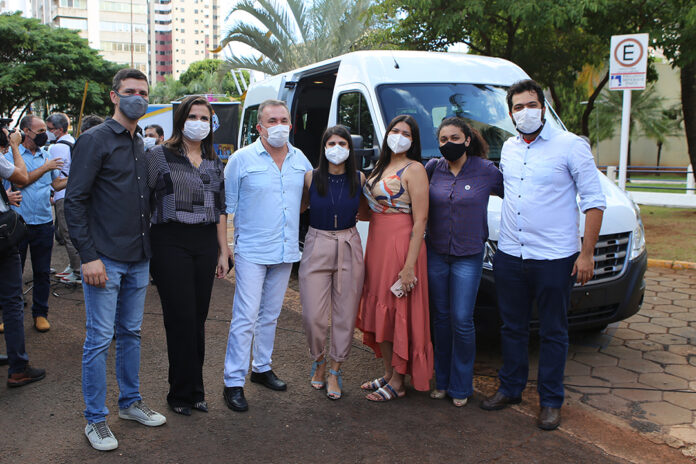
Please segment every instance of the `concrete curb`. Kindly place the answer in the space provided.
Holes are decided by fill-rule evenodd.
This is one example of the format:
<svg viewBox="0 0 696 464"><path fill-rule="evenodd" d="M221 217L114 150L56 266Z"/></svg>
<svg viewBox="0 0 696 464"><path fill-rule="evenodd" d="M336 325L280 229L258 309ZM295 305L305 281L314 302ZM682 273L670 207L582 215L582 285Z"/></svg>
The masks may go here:
<svg viewBox="0 0 696 464"><path fill-rule="evenodd" d="M696 263L683 261L671 260L665 260L648 258L648 267L652 267L673 269L677 270L688 269L692 269L696 270Z"/></svg>

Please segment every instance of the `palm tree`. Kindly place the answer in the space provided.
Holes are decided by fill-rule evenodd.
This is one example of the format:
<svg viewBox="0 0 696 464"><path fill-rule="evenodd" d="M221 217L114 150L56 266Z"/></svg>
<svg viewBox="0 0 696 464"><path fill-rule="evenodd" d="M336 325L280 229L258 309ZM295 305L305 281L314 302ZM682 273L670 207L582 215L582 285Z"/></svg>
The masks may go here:
<svg viewBox="0 0 696 464"><path fill-rule="evenodd" d="M283 2L276 0L240 0L234 7L227 18L237 12L244 12L253 17L258 26L252 23L238 20L230 29L221 44L221 48L232 42L239 42L247 45L254 50L251 54L242 56L234 55L228 59L228 66L233 69L242 68L254 70L273 75L300 67L348 52L367 30L370 21L368 9L373 0L316 0L309 8L304 0L287 0Z"/></svg>
<svg viewBox="0 0 696 464"><path fill-rule="evenodd" d="M659 166L662 148L669 137L677 136L682 133L680 112L678 108L664 108L664 97L657 95L654 85L650 85L645 90L634 92L632 97L630 123L630 139L634 139L638 135L642 135L655 141L657 146L657 166ZM608 138L613 136L616 121L621 119L623 100L623 92L604 90L598 100L598 108L601 107L600 118L600 123L603 129L600 133L600 139ZM629 166L631 151L629 139ZM640 128L640 132L636 133L636 125Z"/></svg>

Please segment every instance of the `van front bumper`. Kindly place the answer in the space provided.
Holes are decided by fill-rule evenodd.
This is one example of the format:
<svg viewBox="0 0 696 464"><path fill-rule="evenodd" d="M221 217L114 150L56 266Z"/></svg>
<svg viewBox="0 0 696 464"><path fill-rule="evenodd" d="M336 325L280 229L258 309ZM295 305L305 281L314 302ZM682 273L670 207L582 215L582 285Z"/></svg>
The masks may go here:
<svg viewBox="0 0 696 464"><path fill-rule="evenodd" d="M613 280L594 284L590 283L583 286L575 286L571 293L571 307L568 314L569 329L574 330L584 330L603 327L611 323L625 319L637 313L640 309L643 301L646 284L644 278L647 267L647 253L644 252L635 259L626 261L626 267L623 273ZM484 269L481 280L477 300L477 305L475 314L477 326L487 327L492 326L499 327L502 322L498 312L494 278L492 270ZM530 323L530 330L538 331L539 326L537 309L535 305Z"/></svg>

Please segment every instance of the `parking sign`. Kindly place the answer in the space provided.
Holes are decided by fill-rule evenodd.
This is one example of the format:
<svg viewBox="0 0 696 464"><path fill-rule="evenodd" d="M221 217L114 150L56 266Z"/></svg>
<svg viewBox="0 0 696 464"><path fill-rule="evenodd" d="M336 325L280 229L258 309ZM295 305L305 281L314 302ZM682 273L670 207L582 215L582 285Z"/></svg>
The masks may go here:
<svg viewBox="0 0 696 464"><path fill-rule="evenodd" d="M614 36L611 37L610 70L609 90L644 90L646 86L647 59L648 57L648 42L649 38L647 33L643 34L637 34Z"/></svg>

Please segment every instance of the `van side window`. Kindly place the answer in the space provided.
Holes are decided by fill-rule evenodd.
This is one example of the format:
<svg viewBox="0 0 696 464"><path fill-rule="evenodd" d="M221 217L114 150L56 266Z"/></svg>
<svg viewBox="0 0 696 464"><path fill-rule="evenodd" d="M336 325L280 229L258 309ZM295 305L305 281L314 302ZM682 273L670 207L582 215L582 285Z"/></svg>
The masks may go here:
<svg viewBox="0 0 696 464"><path fill-rule="evenodd" d="M348 92L340 95L338 101L338 123L348 127L352 134L363 136L363 147L368 148L373 147L374 135L375 134L374 127L368 106L362 93L358 92Z"/></svg>
<svg viewBox="0 0 696 464"><path fill-rule="evenodd" d="M256 129L257 121L257 117L259 105L247 107L244 113L242 124L242 135L240 144L240 148L253 143L258 138L259 134Z"/></svg>

